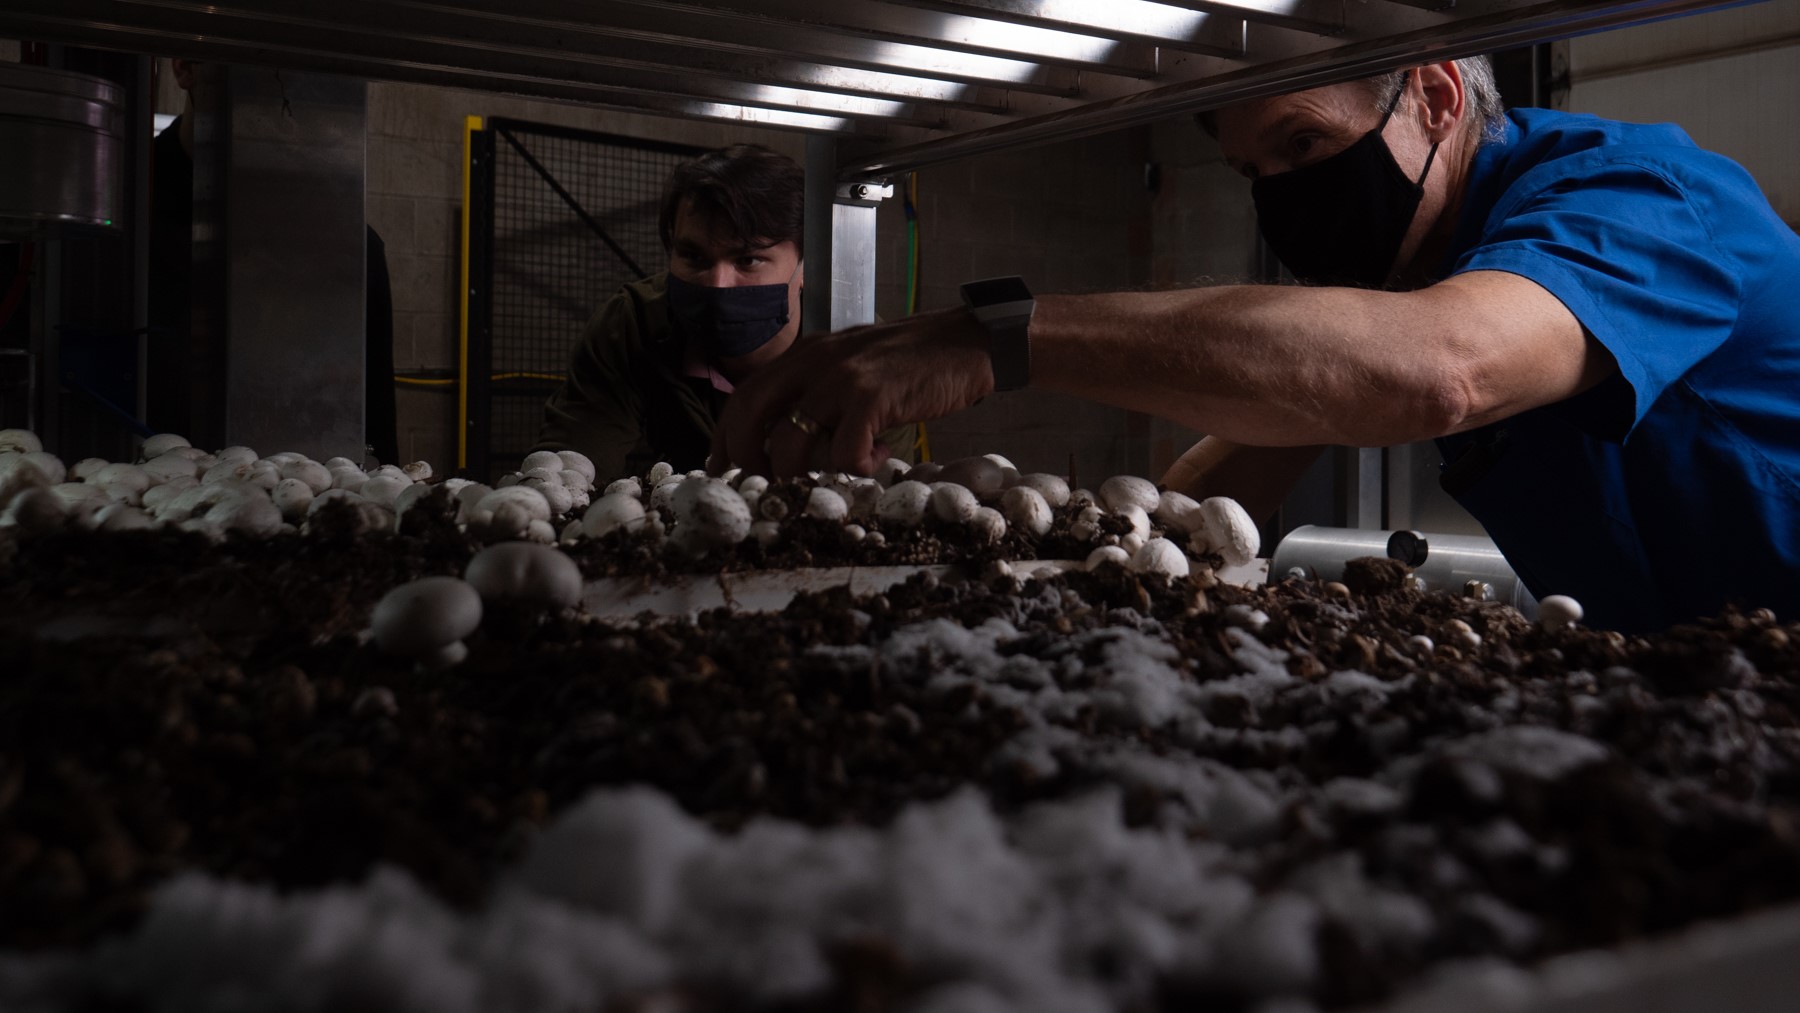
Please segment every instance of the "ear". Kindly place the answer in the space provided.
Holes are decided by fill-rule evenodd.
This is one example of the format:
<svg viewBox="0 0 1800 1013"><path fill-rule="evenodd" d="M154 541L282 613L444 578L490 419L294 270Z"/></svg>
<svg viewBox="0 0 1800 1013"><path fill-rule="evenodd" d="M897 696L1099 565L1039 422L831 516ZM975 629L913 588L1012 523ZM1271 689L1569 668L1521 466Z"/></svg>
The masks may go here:
<svg viewBox="0 0 1800 1013"><path fill-rule="evenodd" d="M1453 135L1465 112L1466 93L1460 70L1453 60L1420 66L1415 75L1415 86L1420 90L1416 96L1424 117L1424 125L1431 141L1441 143Z"/></svg>

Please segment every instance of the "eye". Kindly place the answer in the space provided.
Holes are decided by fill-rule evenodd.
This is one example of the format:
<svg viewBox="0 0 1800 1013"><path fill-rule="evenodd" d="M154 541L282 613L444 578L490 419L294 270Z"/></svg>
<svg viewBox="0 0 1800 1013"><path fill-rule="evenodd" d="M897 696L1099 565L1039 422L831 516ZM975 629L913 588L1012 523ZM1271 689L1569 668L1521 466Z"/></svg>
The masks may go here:
<svg viewBox="0 0 1800 1013"><path fill-rule="evenodd" d="M758 255L747 255L738 258L737 266L740 271L753 272L768 262L768 258Z"/></svg>
<svg viewBox="0 0 1800 1013"><path fill-rule="evenodd" d="M1296 134L1289 141L1290 154L1296 159L1303 159L1313 152L1321 138L1317 133L1308 131Z"/></svg>

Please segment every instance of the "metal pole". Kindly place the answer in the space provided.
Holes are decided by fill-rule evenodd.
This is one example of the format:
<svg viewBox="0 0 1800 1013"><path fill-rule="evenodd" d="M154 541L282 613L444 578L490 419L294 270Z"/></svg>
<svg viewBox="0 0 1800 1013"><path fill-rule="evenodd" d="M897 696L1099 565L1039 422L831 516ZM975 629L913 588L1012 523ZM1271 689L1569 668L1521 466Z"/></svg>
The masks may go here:
<svg viewBox="0 0 1800 1013"><path fill-rule="evenodd" d="M836 140L829 135L814 134L807 136L804 167L805 173L804 243L805 272L802 302L802 331L807 333L831 330L833 275L833 225L836 184Z"/></svg>

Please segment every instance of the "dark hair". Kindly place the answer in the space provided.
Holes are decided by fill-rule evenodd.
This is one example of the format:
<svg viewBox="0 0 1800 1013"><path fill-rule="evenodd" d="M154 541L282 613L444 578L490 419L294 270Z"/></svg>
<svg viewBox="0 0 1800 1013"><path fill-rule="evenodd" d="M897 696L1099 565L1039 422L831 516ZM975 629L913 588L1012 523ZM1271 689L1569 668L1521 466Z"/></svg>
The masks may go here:
<svg viewBox="0 0 1800 1013"><path fill-rule="evenodd" d="M658 223L664 249L672 249L675 220L684 201L691 201L694 212L743 241L771 245L791 240L803 254L804 171L793 159L758 144L738 144L706 153L676 168L665 183Z"/></svg>

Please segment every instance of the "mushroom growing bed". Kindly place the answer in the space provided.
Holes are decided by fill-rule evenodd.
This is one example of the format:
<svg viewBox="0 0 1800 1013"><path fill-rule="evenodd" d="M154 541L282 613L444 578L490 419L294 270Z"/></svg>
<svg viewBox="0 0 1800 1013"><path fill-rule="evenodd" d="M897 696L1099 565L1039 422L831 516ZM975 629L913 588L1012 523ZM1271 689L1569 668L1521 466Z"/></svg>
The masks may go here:
<svg viewBox="0 0 1800 1013"><path fill-rule="evenodd" d="M1 463L0 682L0 1006L7 1009L830 1010L1335 1009L1385 1001L1462 967L1503 968L1660 937L1800 898L1800 627L1761 611L1729 614L1648 637L1529 623L1508 606L1416 590L1397 562L1357 561L1339 586L1298 580L1248 587L1218 580L1228 548L1192 508L1133 481L1008 509L1006 490L1039 482L969 463L968 501L886 474L876 493L846 478L640 481L611 493L550 476L570 494L561 510L522 468L518 494L399 479L283 521L229 526L206 518L260 514L287 472L341 489L378 481L285 463L222 473L228 492L159 518L131 472L76 467L126 484L98 505L16 447ZM577 606L582 583L810 566L936 566L876 594L803 590L779 613L720 608L689 618L598 618ZM1089 560L1054 572L1024 560Z"/></svg>

